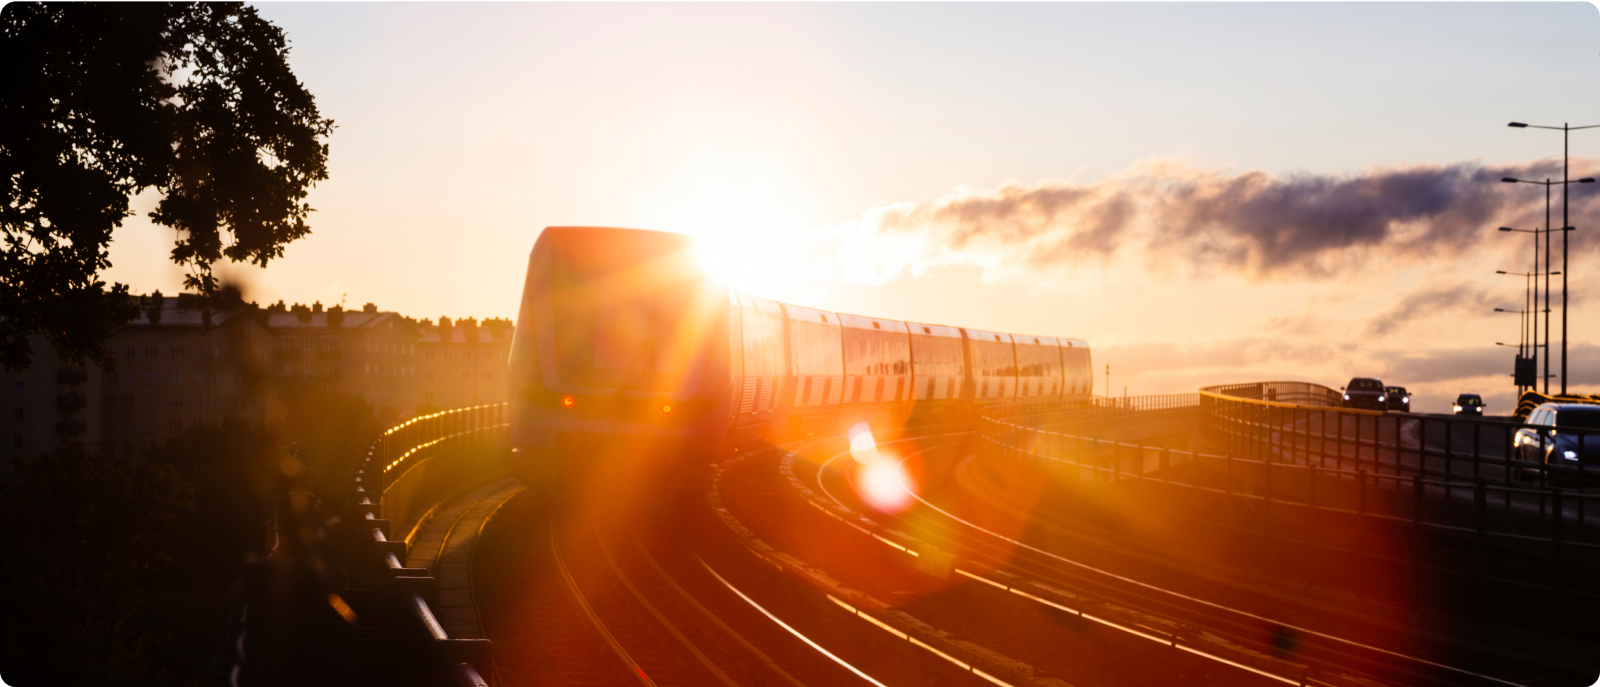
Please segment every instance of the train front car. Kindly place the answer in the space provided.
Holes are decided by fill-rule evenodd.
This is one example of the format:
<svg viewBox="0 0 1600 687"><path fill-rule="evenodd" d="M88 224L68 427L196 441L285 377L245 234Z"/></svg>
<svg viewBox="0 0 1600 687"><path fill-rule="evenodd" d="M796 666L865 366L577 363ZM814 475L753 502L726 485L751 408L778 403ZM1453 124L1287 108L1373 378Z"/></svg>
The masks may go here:
<svg viewBox="0 0 1600 687"><path fill-rule="evenodd" d="M597 486L606 500L616 500L618 486L630 484L643 489L681 483L687 466L708 464L718 452L728 424L729 336L728 290L701 269L688 236L653 231L589 227L549 227L538 237L531 254L511 356L511 443L517 453L517 469L528 483L560 489L571 498L581 498Z"/></svg>

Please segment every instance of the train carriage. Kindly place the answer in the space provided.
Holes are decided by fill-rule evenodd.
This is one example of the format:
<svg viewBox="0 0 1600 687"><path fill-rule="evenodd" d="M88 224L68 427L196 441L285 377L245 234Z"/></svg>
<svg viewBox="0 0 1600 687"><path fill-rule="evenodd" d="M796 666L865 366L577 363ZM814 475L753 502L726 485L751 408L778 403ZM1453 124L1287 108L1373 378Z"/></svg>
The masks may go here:
<svg viewBox="0 0 1600 687"><path fill-rule="evenodd" d="M787 431L799 436L835 429L847 387L842 326L839 317L835 314L784 303L790 354L785 396L789 401L787 412Z"/></svg>
<svg viewBox="0 0 1600 687"><path fill-rule="evenodd" d="M879 431L880 438L892 435L906 424L912 407L912 357L907 324L900 321L852 315L840 314L845 370L845 395L841 409L841 423L847 427L863 422Z"/></svg>
<svg viewBox="0 0 1600 687"><path fill-rule="evenodd" d="M1093 390L1088 344L1082 340L1021 335L825 312L732 291L708 277L694 259L690 237L659 232L597 227L550 227L541 234L532 251L511 356L511 438L525 474L536 479L599 473L641 480L683 461L702 465L718 456L723 444L836 431L866 421L882 437L913 423L964 419L985 406L1014 403L1085 402Z"/></svg>
<svg viewBox="0 0 1600 687"><path fill-rule="evenodd" d="M1055 337L1042 337L1026 335L1013 335L1018 379L1016 402L1029 403L1059 401L1063 390L1064 380L1061 347Z"/></svg>
<svg viewBox="0 0 1600 687"><path fill-rule="evenodd" d="M1017 382L1017 372L1015 352L1011 335L1002 333L964 328L970 370L971 402L978 406L1010 403L1014 401Z"/></svg>

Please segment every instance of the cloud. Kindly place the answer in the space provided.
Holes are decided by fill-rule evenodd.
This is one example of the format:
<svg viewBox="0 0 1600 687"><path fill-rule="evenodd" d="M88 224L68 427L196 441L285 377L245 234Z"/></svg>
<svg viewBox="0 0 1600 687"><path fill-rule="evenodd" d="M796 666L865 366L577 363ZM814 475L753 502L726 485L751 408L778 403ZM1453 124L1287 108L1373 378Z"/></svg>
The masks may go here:
<svg viewBox="0 0 1600 687"><path fill-rule="evenodd" d="M1490 289L1477 286L1465 281L1456 281L1443 284L1429 284L1404 296L1398 303L1368 321L1367 334L1377 336L1386 335L1413 322L1449 314L1462 314L1483 315L1491 312L1500 302L1490 298Z"/></svg>
<svg viewBox="0 0 1600 687"><path fill-rule="evenodd" d="M1232 273L1251 281L1334 277L1396 261L1448 259L1474 249L1501 225L1528 227L1543 223L1543 194L1523 185L1499 183L1502 177L1560 178L1560 160L1546 159L1523 164L1494 166L1477 163L1400 165L1344 175L1299 173L1279 176L1257 171L1234 174L1202 170L1174 160L1149 160L1097 184L1081 185L1058 180L985 189L962 188L936 198L877 206L839 229L838 263L845 278L858 283L881 283L906 273L919 274L937 266L957 264L981 266L990 281L1021 272L1058 277L1078 267L1126 256L1142 260L1151 272ZM1574 225L1600 204L1594 193L1573 195ZM1579 160L1578 168L1594 167L1594 160Z"/></svg>

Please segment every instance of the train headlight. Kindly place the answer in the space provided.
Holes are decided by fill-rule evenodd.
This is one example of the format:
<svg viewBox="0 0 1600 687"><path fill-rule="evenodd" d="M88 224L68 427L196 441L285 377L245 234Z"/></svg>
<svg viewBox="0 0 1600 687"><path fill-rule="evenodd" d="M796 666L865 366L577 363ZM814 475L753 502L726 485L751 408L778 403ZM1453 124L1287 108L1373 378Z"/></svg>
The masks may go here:
<svg viewBox="0 0 1600 687"><path fill-rule="evenodd" d="M570 395L562 397L561 403L565 407L572 408L575 404L575 397Z"/></svg>
<svg viewBox="0 0 1600 687"><path fill-rule="evenodd" d="M1563 452L1563 457L1568 460L1572 460L1574 461L1578 460L1577 453L1569 450Z"/></svg>
<svg viewBox="0 0 1600 687"><path fill-rule="evenodd" d="M661 412L664 414L668 414L672 412L673 406L669 403L664 403L661 407Z"/></svg>

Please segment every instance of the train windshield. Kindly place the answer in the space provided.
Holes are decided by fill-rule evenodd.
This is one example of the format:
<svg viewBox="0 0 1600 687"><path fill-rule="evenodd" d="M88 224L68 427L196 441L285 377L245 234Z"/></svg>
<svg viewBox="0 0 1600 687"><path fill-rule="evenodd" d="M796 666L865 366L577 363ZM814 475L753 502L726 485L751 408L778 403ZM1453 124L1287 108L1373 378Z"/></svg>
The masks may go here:
<svg viewBox="0 0 1600 687"><path fill-rule="evenodd" d="M669 392L679 388L711 331L717 304L728 296L716 293L694 262L687 237L669 234L650 235L597 232L580 234L564 234L552 237L552 285L558 367L561 380L582 385Z"/></svg>

